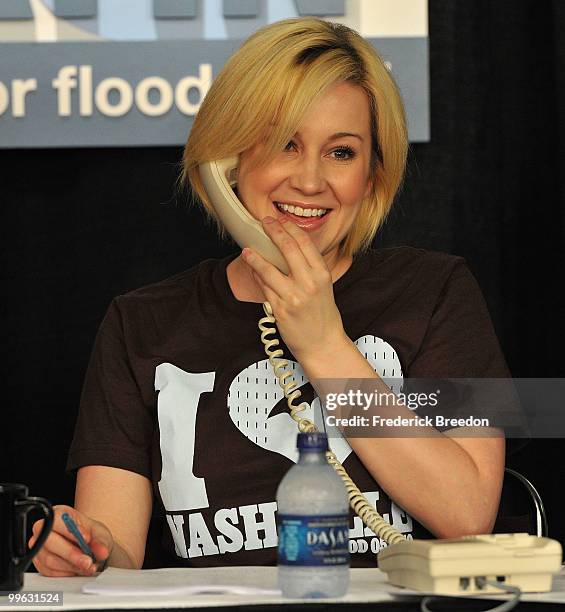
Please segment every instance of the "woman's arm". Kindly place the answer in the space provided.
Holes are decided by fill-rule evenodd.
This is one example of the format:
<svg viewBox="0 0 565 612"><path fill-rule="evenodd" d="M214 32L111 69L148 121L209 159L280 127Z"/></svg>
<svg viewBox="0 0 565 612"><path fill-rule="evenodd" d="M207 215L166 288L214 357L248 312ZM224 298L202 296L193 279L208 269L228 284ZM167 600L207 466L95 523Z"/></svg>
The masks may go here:
<svg viewBox="0 0 565 612"><path fill-rule="evenodd" d="M131 471L105 466L88 466L78 469L75 499L75 507L79 512L106 525L112 535L114 544L108 562L112 566L131 569L141 569L144 560L146 540L152 509L152 497L151 482L145 477Z"/></svg>
<svg viewBox="0 0 565 612"><path fill-rule="evenodd" d="M60 577L81 575L86 576L92 575L106 559L109 565L129 569L139 569L143 565L147 532L152 509L152 496L150 480L136 473L121 469L103 466L89 466L78 469L75 508L67 506L56 506L53 528L45 543L33 561L39 572L45 576ZM98 562L94 565L91 559L83 553L74 537L68 531L62 519L65 512L72 517ZM34 524L29 546L33 545L42 528L43 519Z"/></svg>
<svg viewBox="0 0 565 612"><path fill-rule="evenodd" d="M98 331L84 382L78 417L66 470L77 470L75 498L75 511L88 522L93 520L104 527L105 534L110 540L111 549L99 549L102 556L96 555L98 559L107 559L110 565L125 568L138 568L142 566L148 528L152 510L151 463L149 450L154 430L154 406L145 400L130 360L125 323L128 314L119 299L113 299Z"/></svg>
<svg viewBox="0 0 565 612"><path fill-rule="evenodd" d="M504 470L505 441L502 436L484 437L457 437L457 428L443 434L431 427L420 427L422 437L395 437L348 438L349 443L366 468L391 498L436 536L443 538L490 532L496 518ZM328 344L325 351L314 354L296 356L310 381L326 378L359 378L375 380L375 389L382 393L390 393L389 387L383 382L350 339L345 337ZM381 411L382 416L414 417L414 413L407 408L395 406L388 415Z"/></svg>
<svg viewBox="0 0 565 612"><path fill-rule="evenodd" d="M423 437L348 438L353 449L373 477L394 501L437 536L448 537L489 532L493 526L498 507L504 468L505 441L496 429L492 432L499 437L456 438L457 429L444 434L431 427L421 428ZM334 298L331 272L307 233L282 217L277 221L263 221L264 230L284 254L289 265L290 275L284 275L257 253L248 248L243 250L242 257L251 269L253 277L272 306L280 334L316 389L316 379L373 379L377 390L386 394L391 392L346 334ZM398 406L385 416L415 416L406 407ZM443 355L443 360L449 360L450 355Z"/></svg>

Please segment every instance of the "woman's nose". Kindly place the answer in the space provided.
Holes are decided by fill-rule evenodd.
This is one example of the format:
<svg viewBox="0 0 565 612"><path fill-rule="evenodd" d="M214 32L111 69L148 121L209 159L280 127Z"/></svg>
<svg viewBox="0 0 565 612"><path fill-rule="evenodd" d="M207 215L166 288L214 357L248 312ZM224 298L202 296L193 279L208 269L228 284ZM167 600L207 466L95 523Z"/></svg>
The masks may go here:
<svg viewBox="0 0 565 612"><path fill-rule="evenodd" d="M312 156L310 157L302 156L293 166L289 180L291 187L307 194L312 194L320 192L324 189L326 180L324 174L324 170L322 166L322 161L317 157Z"/></svg>

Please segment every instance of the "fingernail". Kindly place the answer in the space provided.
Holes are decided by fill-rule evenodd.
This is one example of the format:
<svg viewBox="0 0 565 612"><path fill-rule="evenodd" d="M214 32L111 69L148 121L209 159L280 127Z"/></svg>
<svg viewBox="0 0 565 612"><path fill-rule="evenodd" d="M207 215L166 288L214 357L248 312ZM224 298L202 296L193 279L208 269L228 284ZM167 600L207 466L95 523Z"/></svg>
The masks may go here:
<svg viewBox="0 0 565 612"><path fill-rule="evenodd" d="M91 568L92 564L92 559L86 556L84 556L80 558L79 564L84 570L88 570Z"/></svg>
<svg viewBox="0 0 565 612"><path fill-rule="evenodd" d="M269 224L274 222L275 220L274 218L270 216L267 216L263 218L263 222Z"/></svg>

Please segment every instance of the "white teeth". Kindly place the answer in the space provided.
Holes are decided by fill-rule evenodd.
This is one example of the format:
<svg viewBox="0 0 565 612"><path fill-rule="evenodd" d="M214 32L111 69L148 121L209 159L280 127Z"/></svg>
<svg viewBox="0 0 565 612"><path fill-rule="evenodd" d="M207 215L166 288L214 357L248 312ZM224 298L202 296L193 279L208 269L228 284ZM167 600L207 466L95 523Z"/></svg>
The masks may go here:
<svg viewBox="0 0 565 612"><path fill-rule="evenodd" d="M289 205L275 202L276 206L283 211L287 211L293 214L298 216L309 217L322 216L328 212L328 209L304 209L298 206Z"/></svg>

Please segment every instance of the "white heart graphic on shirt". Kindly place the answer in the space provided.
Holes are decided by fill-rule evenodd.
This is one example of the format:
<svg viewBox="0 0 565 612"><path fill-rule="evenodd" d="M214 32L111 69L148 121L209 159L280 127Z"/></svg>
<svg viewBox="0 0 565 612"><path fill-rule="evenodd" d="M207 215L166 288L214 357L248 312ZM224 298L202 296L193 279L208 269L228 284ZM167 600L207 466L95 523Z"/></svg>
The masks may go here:
<svg viewBox="0 0 565 612"><path fill-rule="evenodd" d="M298 460L296 445L297 424L287 412L269 416L273 408L285 395L279 385L269 361L266 359L248 366L235 377L230 386L227 399L230 418L243 435L262 448L281 454L294 462ZM382 378L398 379L398 383L394 382L390 387L395 393L402 389L403 374L399 358L395 350L390 344L378 337L371 335L365 335L355 341L355 345ZM330 446L342 464L351 452L351 448L337 428L327 428ZM318 423L322 422L320 399L316 397L312 403L299 415ZM309 382L298 362L290 361L286 368L290 368L298 389ZM301 403L299 398L294 404Z"/></svg>

